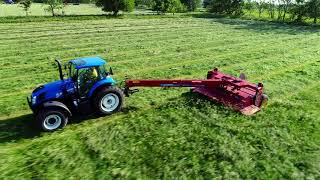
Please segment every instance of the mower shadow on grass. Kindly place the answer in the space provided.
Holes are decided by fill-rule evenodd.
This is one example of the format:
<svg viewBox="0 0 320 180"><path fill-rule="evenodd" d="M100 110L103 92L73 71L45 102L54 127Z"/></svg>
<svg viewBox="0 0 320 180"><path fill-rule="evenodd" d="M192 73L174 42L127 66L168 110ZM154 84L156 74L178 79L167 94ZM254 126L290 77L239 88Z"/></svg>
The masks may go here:
<svg viewBox="0 0 320 180"><path fill-rule="evenodd" d="M300 24L290 23L277 22L258 20L246 20L235 18L225 18L222 16L207 14L196 14L192 17L199 18L204 18L212 20L212 22L227 25L231 25L234 29L247 30L255 31L260 33L285 34L294 35L304 33L302 34L306 34L319 33L320 32L319 28L320 26L318 25Z"/></svg>
<svg viewBox="0 0 320 180"><path fill-rule="evenodd" d="M164 110L168 108L172 107L179 108L177 107L181 106L184 108L194 108L205 112L208 107L216 110L215 111L215 112L222 116L226 116L229 114L234 114L239 113L217 102L210 100L207 96L200 94L192 92L185 92L181 94L181 96L168 99L168 102L159 106L155 109L162 109Z"/></svg>

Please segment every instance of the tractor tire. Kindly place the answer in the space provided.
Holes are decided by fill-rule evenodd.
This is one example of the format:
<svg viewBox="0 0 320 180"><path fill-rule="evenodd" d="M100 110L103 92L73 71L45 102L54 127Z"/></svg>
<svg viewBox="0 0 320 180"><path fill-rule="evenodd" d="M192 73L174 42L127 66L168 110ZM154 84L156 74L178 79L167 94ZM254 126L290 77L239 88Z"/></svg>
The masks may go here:
<svg viewBox="0 0 320 180"><path fill-rule="evenodd" d="M42 130L48 132L52 132L63 128L67 125L68 121L68 117L64 111L60 109L44 109L40 110L36 117L36 122L38 127Z"/></svg>
<svg viewBox="0 0 320 180"><path fill-rule="evenodd" d="M110 115L121 110L123 106L124 102L124 95L122 91L119 88L115 87L108 87L104 88L95 94L93 104L96 111L101 115Z"/></svg>

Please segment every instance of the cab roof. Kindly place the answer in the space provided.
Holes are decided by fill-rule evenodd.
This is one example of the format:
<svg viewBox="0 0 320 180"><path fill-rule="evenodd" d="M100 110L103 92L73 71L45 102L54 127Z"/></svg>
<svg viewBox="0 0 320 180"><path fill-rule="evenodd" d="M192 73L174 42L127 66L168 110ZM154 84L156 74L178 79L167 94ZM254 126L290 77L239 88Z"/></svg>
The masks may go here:
<svg viewBox="0 0 320 180"><path fill-rule="evenodd" d="M92 67L100 66L106 64L106 61L103 59L99 57L85 57L76 59L70 61L70 63L74 64L76 69L78 69Z"/></svg>

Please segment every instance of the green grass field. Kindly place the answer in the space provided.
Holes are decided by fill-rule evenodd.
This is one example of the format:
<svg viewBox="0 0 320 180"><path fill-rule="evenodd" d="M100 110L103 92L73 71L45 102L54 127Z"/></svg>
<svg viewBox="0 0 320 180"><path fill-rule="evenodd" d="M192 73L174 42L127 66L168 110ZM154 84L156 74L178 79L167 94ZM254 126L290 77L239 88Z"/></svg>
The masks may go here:
<svg viewBox="0 0 320 180"><path fill-rule="evenodd" d="M314 27L292 26L263 22L224 19L178 18L144 18L101 19L33 22L4 23L0 24L0 148L0 179L64 179L111 178L170 179L174 178L185 179L320 179L320 43L320 31ZM111 116L97 118L92 116L77 118L62 131L51 133L40 133L29 127L33 119L25 99L35 87L43 83L58 79L58 72L54 64L54 58L61 58L64 62L79 57L96 55L106 58L114 70L116 78L119 82L127 78L204 78L208 70L218 66L222 71L235 75L240 67L247 75L250 82L264 82L269 99L269 105L256 115L250 117L246 117L225 107L189 93L188 88L174 89L146 88L126 100L126 106L122 112Z"/></svg>
<svg viewBox="0 0 320 180"><path fill-rule="evenodd" d="M79 15L99 15L106 14L106 13L102 11L100 7L95 6L95 4L82 4L78 5L68 4L63 9L63 10L59 10L58 9L57 14L62 15L62 11L64 12L64 15L70 15L68 16ZM17 16L26 16L26 12L23 9L19 4L12 4L14 5L6 4L1 4L1 1L0 3L0 17ZM51 12L45 11L48 6L48 5L40 3L32 3L28 13L28 16L52 16ZM135 11L129 14L154 14L154 12L147 10L135 9ZM121 15L124 12L120 12Z"/></svg>
<svg viewBox="0 0 320 180"><path fill-rule="evenodd" d="M93 15L104 14L104 12L93 4L89 4L73 5L72 4L65 6L64 10L65 14L66 15ZM26 14L22 7L21 8L19 4L7 5L9 4L0 4L0 17L11 16L25 16ZM51 12L46 11L47 5L45 4L37 3L33 3L29 11L29 15L32 16L52 16ZM59 14L63 13L60 9Z"/></svg>

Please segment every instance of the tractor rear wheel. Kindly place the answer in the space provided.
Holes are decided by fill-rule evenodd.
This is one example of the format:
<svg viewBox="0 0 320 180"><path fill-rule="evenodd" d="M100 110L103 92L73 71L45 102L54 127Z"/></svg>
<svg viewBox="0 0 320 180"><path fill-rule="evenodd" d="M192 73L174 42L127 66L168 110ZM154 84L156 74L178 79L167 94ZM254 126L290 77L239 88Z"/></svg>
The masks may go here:
<svg viewBox="0 0 320 180"><path fill-rule="evenodd" d="M68 117L63 110L57 109L43 109L37 114L36 118L37 126L43 130L44 131L50 132L55 131L55 130L64 128L67 125L68 121Z"/></svg>
<svg viewBox="0 0 320 180"><path fill-rule="evenodd" d="M104 115L110 115L121 110L124 103L124 97L123 93L119 88L115 87L106 87L108 88L104 88L98 92L97 93L94 98L94 107L99 114Z"/></svg>

